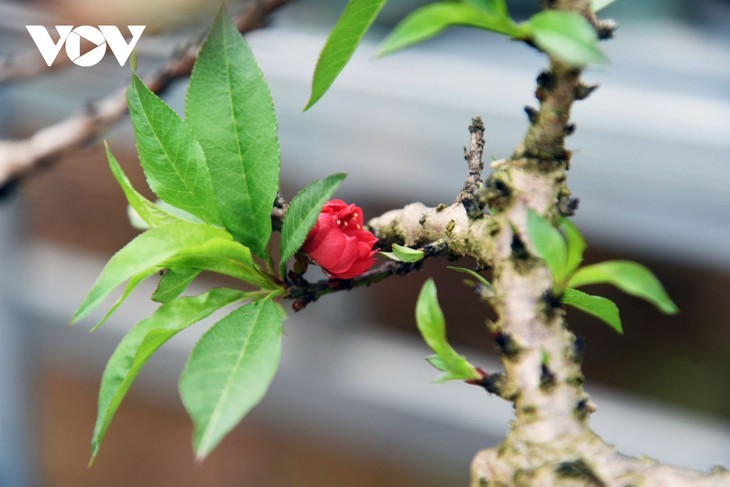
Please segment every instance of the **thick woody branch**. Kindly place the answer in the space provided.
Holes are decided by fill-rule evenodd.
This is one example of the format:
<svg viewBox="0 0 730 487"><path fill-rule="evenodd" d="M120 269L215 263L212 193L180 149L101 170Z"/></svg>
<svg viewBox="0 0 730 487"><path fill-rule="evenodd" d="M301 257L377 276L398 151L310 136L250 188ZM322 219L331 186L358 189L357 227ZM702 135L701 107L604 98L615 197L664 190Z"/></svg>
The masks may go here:
<svg viewBox="0 0 730 487"><path fill-rule="evenodd" d="M456 257L473 257L479 266L485 267L489 266L490 256L483 238L490 233L490 222L481 188L482 184L481 175L483 168L482 156L484 145L484 125L480 117L475 117L470 126L470 146L463 151L468 165L468 174L463 187L454 204L447 206L443 204L434 208L425 206L421 203L413 203L401 209L391 211L369 221L367 226L386 246L396 243L415 248L430 244L438 243L444 247L449 255Z"/></svg>
<svg viewBox="0 0 730 487"><path fill-rule="evenodd" d="M127 113L125 90L121 90L100 101L90 103L78 113L66 119L38 131L27 139L21 140L0 140L0 190L11 182L21 179L39 167L55 162L61 157L94 142ZM177 79L188 76L191 72L203 39L202 37L193 44L177 53L166 65L145 79L147 85L154 93L161 94ZM252 2L249 6L234 18L234 22L240 32L245 33L266 25L268 16L277 9L290 2L290 0L265 0Z"/></svg>
<svg viewBox="0 0 730 487"><path fill-rule="evenodd" d="M428 207L420 203L414 203L398 210L393 210L369 221L368 226L381 241L387 244L398 243L415 249L428 244L439 243L445 247L450 255L457 257L473 257L479 266L485 267L489 265L489 254L483 243L483 238L489 231L489 216L483 215L475 219L469 217L463 204L457 203L448 206L442 205L435 208Z"/></svg>
<svg viewBox="0 0 730 487"><path fill-rule="evenodd" d="M597 409L583 389L580 344L566 326L561 305L552 294L553 278L546 264L536 257L527 229L528 211L533 210L549 218L575 209L565 183L570 156L563 143L574 128L570 123L572 102L585 98L593 89L580 83L580 70L552 59L549 70L538 76L537 98L540 102L539 109L527 109L531 124L522 142L509 159L492 163L493 171L485 185L485 196L492 213L487 243L493 271L495 295L492 301L500 318L491 327L493 334L510 347L500 346L502 363L505 370L504 392L514 403L516 418L507 437L500 447L479 452L472 465L472 485L519 485L542 486L581 485L604 486L647 485L720 485L730 480L726 471L720 471L711 476L650 461L623 456L594 433L588 425L589 415ZM599 24L590 12L590 0L546 0L542 3L548 8L576 11L584 15L598 28Z"/></svg>

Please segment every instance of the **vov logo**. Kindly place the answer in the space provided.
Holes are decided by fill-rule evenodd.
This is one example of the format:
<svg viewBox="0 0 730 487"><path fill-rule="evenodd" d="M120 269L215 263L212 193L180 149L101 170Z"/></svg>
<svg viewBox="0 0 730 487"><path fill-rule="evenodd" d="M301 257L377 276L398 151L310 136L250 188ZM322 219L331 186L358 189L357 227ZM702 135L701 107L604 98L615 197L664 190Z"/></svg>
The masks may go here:
<svg viewBox="0 0 730 487"><path fill-rule="evenodd" d="M128 44L119 29L112 25L101 25L97 27L86 25L75 27L68 25L55 25L59 38L55 43L46 27L39 25L28 25L26 27L46 63L50 67L57 57L63 45L70 60L78 66L87 67L96 65L104 58L108 44L121 67L125 64L141 36L146 26L142 25L127 26L132 37ZM97 46L82 55L81 50L81 42L82 38Z"/></svg>

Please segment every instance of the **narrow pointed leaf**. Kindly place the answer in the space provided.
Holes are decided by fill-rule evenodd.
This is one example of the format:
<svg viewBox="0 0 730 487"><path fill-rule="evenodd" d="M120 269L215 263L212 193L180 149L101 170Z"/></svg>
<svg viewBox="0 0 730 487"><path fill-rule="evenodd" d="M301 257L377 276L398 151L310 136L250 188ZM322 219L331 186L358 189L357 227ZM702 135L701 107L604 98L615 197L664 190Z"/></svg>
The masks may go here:
<svg viewBox="0 0 730 487"><path fill-rule="evenodd" d="M447 266L447 268L458 272L465 273L477 279L480 283L488 288L492 288L491 283L485 278L476 272L470 269L459 267L451 266Z"/></svg>
<svg viewBox="0 0 730 487"><path fill-rule="evenodd" d="M211 238L207 242L182 249L164 263L166 267L179 267L210 271L236 278L264 289L275 289L277 285L272 276L265 274L253 260L250 250L239 243L231 240L216 238Z"/></svg>
<svg viewBox="0 0 730 487"><path fill-rule="evenodd" d="M424 252L420 250L411 248L394 243L392 246L393 252L398 259L402 262L413 263L420 261L424 258Z"/></svg>
<svg viewBox="0 0 730 487"><path fill-rule="evenodd" d="M153 272L154 270L165 266L165 262L188 247L200 246L214 239L231 240L231 236L223 230L203 224L183 222L178 222L151 229L138 236L119 251L110 259L92 288L73 316L71 324L81 320L94 310L115 289L136 275Z"/></svg>
<svg viewBox="0 0 730 487"><path fill-rule="evenodd" d="M565 240L559 231L549 223L550 222L532 210L528 212L528 233L537 256L543 260L551 270L556 283L561 282L565 275L567 256L567 248Z"/></svg>
<svg viewBox="0 0 730 487"><path fill-rule="evenodd" d="M521 32L520 28L513 22L505 10L497 8L489 10L465 3L449 2L438 2L421 7L413 12L397 25L393 31L383 42L379 51L379 55L386 55L424 41L437 35L449 27L456 26L465 26L489 30L512 36L518 36ZM480 2L486 6L488 2Z"/></svg>
<svg viewBox="0 0 730 487"><path fill-rule="evenodd" d="M237 309L212 327L195 346L180 379L180 391L183 402L195 425L194 445L197 456L201 459L208 455L222 439L263 397L275 375L280 359L283 311L278 305L269 300L255 302Z"/></svg>
<svg viewBox="0 0 730 487"><path fill-rule="evenodd" d="M593 284L612 284L626 293L643 299L653 304L661 311L667 314L676 314L679 310L667 293L661 283L649 269L642 265L634 261L608 261L584 267L578 270L567 284L571 287L578 287Z"/></svg>
<svg viewBox="0 0 730 487"><path fill-rule="evenodd" d="M324 205L331 197L343 181L347 175L339 173L311 183L294 197L288 207L282 224L281 237L281 272L283 276L286 263L304 243L309 232L314 226Z"/></svg>
<svg viewBox="0 0 730 487"><path fill-rule="evenodd" d="M583 259L583 255L586 248L586 243L582 235L576 225L571 220L563 219L560 228L564 234L567 246L566 273L569 274L576 270Z"/></svg>
<svg viewBox="0 0 730 487"><path fill-rule="evenodd" d="M122 294L112 306L106 314L89 332L93 332L102 326L109 318L124 302L138 285L157 271L157 269L150 270L148 269L132 277L128 282Z"/></svg>
<svg viewBox="0 0 730 487"><path fill-rule="evenodd" d="M537 46L549 54L564 62L577 66L606 63L607 59L598 46L598 38L594 28L584 17L575 12L548 10L534 15L524 26L529 31L529 35Z"/></svg>
<svg viewBox="0 0 730 487"><path fill-rule="evenodd" d="M127 93L130 115L134 128L140 161L151 189L159 197L174 206L197 216L206 222L216 224L220 223L220 217L213 191L211 177L205 157L200 145L187 125L179 116L156 95L149 90L135 73Z"/></svg>
<svg viewBox="0 0 730 487"><path fill-rule="evenodd" d="M131 208L136 214L149 228L180 221L180 219L147 199L135 190L108 146L105 141L106 155L113 175L122 189Z"/></svg>
<svg viewBox="0 0 730 487"><path fill-rule="evenodd" d="M604 297L590 295L574 289L566 289L563 298L563 303L569 305L598 318L610 325L615 330L620 334L623 334L622 326L618 308L614 302Z"/></svg>
<svg viewBox="0 0 730 487"><path fill-rule="evenodd" d="M225 8L221 8L211 31L201 50L191 76L186 103L187 120L199 141L207 158L216 199L223 224L235 238L263 258L271 232L271 212L279 183L280 153L274 107L268 86L250 48L229 17Z"/></svg>
<svg viewBox="0 0 730 487"><path fill-rule="evenodd" d="M223 288L216 288L195 297L186 297L173 300L162 306L152 315L136 324L123 338L110 358L103 374L99 395L98 414L92 440L92 462L98 453L99 448L113 417L136 376L154 352L168 340L180 331L205 318L217 310L245 298L246 294L241 291Z"/></svg>
<svg viewBox="0 0 730 487"><path fill-rule="evenodd" d="M433 355L426 358L427 361L435 368L442 371L448 371L449 367L445 360L437 355Z"/></svg>
<svg viewBox="0 0 730 487"><path fill-rule="evenodd" d="M396 244L392 245L393 252L385 252L381 251L380 254L391 260L398 262L413 263L418 262L424 258L424 252L420 250L407 247Z"/></svg>
<svg viewBox="0 0 730 487"><path fill-rule="evenodd" d="M473 365L455 351L447 341L444 315L439 305L435 283L432 279L428 279L424 284L419 295L416 307L416 319L418 328L427 344L436 354L440 360L429 359L430 363L440 370L447 372L446 377L442 377L443 380L459 379L464 380L478 379L481 375Z"/></svg>
<svg viewBox="0 0 730 487"><path fill-rule="evenodd" d="M361 40L372 24L387 0L349 0L348 4L334 27L319 57L313 78L310 98L305 108L306 111L317 102L330 87L343 69L355 51Z"/></svg>
<svg viewBox="0 0 730 487"><path fill-rule="evenodd" d="M201 269L181 268L170 268L161 278L157 287L152 296L152 300L164 304L178 297L200 273Z"/></svg>

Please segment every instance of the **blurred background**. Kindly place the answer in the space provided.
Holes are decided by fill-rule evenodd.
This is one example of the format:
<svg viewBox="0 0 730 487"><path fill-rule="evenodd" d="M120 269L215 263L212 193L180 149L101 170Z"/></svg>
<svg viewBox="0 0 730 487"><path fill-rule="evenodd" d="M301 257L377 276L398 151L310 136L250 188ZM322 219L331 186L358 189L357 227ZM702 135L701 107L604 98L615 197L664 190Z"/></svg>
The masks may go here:
<svg viewBox="0 0 730 487"><path fill-rule="evenodd" d="M432 385L435 372L423 359L429 352L416 334L412 306L425 278L435 276L454 346L488 371L499 367L484 321L490 315L454 274L442 270L441 262L428 262L424 271L355 292L329 296L285 321L284 361L269 395L202 465L195 462L190 444L192 426L176 394L177 377L196 338L212 321L197 325L166 345L145 369L115 417L95 467L87 469L99 381L106 360L125 331L154 308L148 298L156 283L141 287L100 331L89 335L90 322L68 330L65 325L109 257L137 233L127 224L125 200L109 171L98 143L35 173L0 198L0 486L231 485L282 486L466 486L470 459L478 449L498 444L507 429L512 410L501 400L464 384ZM701 469L730 464L730 248L730 3L726 0L620 0L603 12L621 23L616 39L603 45L613 64L586 72L585 79L603 86L574 110L577 132L567 141L574 154L570 188L582 200L576 220L588 239L587 261L624 258L640 261L655 271L683 312L676 317L663 316L649 305L608 288L594 290L618 303L624 322L624 337L589 317L570 310L568 320L587 343L584 366L590 393L600 409L592 418L594 429L625 452ZM487 128L486 157L507 157L527 128L522 106L534 103L534 79L546 63L535 51L493 34L460 28L395 56L377 60L375 47L400 18L424 1L392 1L331 90L310 112L302 113L318 54L345 1L301 0L276 13L270 26L247 37L271 86L280 125L283 193L288 198L309 181L339 171L350 173L338 196L363 206L368 218L416 200L429 205L452 202L467 172L462 153L471 116L482 116ZM217 4L195 0L153 2L61 0L31 2L0 0L0 60L36 52L25 24L143 24L149 26L138 45L140 73L151 72L211 22ZM110 57L91 69L72 66L22 82L0 84L0 138L23 138L128 84L130 71ZM146 188L136 157L129 121L125 119L106 138L137 188ZM534 0L509 0L514 18L525 19L538 7ZM183 107L186 80L167 92L164 99L179 111ZM214 283L210 276L190 289L193 294ZM243 8L240 2L227 3L233 13Z"/></svg>

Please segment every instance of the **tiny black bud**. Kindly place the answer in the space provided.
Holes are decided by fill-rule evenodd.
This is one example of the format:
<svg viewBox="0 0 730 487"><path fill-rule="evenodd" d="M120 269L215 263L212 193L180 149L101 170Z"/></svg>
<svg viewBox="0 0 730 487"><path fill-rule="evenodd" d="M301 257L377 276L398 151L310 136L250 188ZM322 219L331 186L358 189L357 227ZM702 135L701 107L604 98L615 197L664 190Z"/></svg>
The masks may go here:
<svg viewBox="0 0 730 487"><path fill-rule="evenodd" d="M582 362L585 348L585 340L583 336L577 335L574 340L572 346L572 350L573 360L577 363Z"/></svg>
<svg viewBox="0 0 730 487"><path fill-rule="evenodd" d="M597 29L597 35L600 40L605 40L613 38L613 36L619 25L614 20L608 19L598 22Z"/></svg>
<svg viewBox="0 0 730 487"><path fill-rule="evenodd" d="M511 244L511 248L513 257L517 259L525 259L529 257L529 253L527 251L526 247L521 239L517 233L514 233Z"/></svg>
<svg viewBox="0 0 730 487"><path fill-rule="evenodd" d="M501 354L507 357L512 357L516 356L519 352L519 346L515 342L513 338L508 334L499 331L493 332L493 337L498 348Z"/></svg>
<svg viewBox="0 0 730 487"><path fill-rule="evenodd" d="M549 91L555 88L556 84L556 77L552 72L548 71L542 71L536 80L539 87Z"/></svg>
<svg viewBox="0 0 730 487"><path fill-rule="evenodd" d="M574 123L568 123L564 128L565 135L568 136L572 135L574 132L576 127Z"/></svg>
<svg viewBox="0 0 730 487"><path fill-rule="evenodd" d="M548 390L555 386L556 382L556 377L554 373L549 369L547 365L543 363L541 365L540 388L544 390Z"/></svg>
<svg viewBox="0 0 730 487"><path fill-rule="evenodd" d="M573 197L569 195L561 195L558 202L558 210L562 216L573 216L578 208L580 202L579 198Z"/></svg>
<svg viewBox="0 0 730 487"><path fill-rule="evenodd" d="M538 111L532 107L528 106L524 106L524 110L531 124L535 124L537 122L538 118Z"/></svg>
<svg viewBox="0 0 730 487"><path fill-rule="evenodd" d="M561 307L561 301L560 297L555 295L552 290L548 290L543 294L543 298L550 310L555 309Z"/></svg>
<svg viewBox="0 0 730 487"><path fill-rule="evenodd" d="M583 100L587 98L594 91L598 88L598 85L588 85L580 83L575 89L575 96L576 100Z"/></svg>

